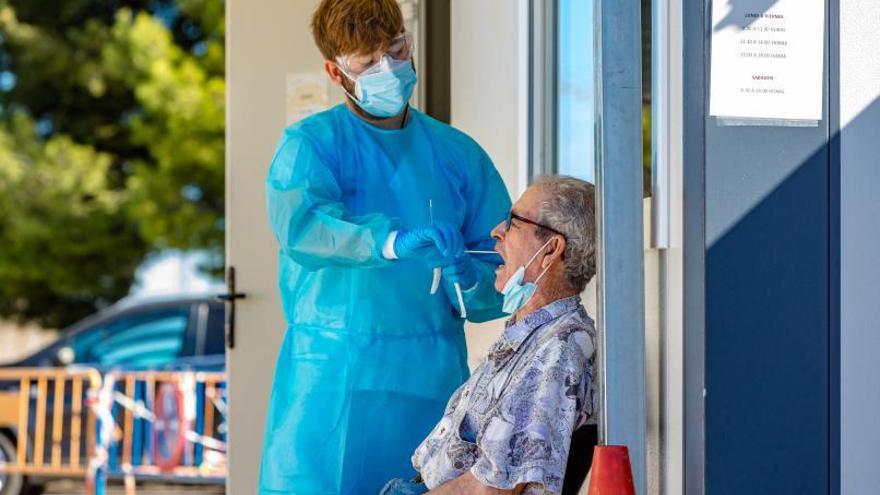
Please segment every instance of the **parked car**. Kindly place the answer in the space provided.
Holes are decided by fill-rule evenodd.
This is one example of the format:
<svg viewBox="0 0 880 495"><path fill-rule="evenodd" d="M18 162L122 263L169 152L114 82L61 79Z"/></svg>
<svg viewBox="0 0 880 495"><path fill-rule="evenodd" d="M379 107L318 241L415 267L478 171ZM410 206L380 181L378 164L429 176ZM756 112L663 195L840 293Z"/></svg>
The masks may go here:
<svg viewBox="0 0 880 495"><path fill-rule="evenodd" d="M142 370L223 372L225 368L225 304L209 296L190 296L134 301L124 300L63 330L58 339L41 350L17 362L1 365L0 369L60 367L71 369L86 367L96 369L101 372ZM0 473L0 495L35 495L41 493L46 478L36 478L13 473ZM18 412L0 411L0 462L13 462L16 458L19 432L14 422L4 422L3 418L17 417ZM0 393L10 396L19 392L20 384L15 381L0 382ZM47 417L53 409L52 395L47 388ZM34 415L32 407L28 433L33 436ZM33 402L38 393L32 384L30 396ZM71 402L69 387L64 402ZM65 458L71 454L67 449L64 453ZM64 416L65 425L70 417ZM65 438L70 433L65 428Z"/></svg>

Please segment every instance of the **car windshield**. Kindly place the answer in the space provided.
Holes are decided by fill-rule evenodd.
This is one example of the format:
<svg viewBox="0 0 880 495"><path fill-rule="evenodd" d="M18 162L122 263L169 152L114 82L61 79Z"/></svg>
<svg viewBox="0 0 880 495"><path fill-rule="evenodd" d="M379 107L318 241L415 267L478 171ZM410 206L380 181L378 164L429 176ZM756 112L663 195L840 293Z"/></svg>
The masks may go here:
<svg viewBox="0 0 880 495"><path fill-rule="evenodd" d="M70 342L77 363L92 363L104 366L124 365L129 366L159 366L168 364L181 355L188 322L188 307L182 306L157 311L138 313L119 317L76 335Z"/></svg>

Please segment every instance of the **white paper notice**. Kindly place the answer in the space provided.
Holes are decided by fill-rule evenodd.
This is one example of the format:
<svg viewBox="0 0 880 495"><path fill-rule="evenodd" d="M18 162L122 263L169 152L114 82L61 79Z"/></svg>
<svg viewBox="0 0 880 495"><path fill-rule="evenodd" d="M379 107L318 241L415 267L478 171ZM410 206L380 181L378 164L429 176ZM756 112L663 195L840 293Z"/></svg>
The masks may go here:
<svg viewBox="0 0 880 495"><path fill-rule="evenodd" d="M710 85L710 115L735 119L808 120L817 121L822 119L823 62L824 52L824 0L712 0L711 76Z"/></svg>
<svg viewBox="0 0 880 495"><path fill-rule="evenodd" d="M286 120L289 125L313 114L326 109L329 104L328 77L322 72L289 73L286 78Z"/></svg>

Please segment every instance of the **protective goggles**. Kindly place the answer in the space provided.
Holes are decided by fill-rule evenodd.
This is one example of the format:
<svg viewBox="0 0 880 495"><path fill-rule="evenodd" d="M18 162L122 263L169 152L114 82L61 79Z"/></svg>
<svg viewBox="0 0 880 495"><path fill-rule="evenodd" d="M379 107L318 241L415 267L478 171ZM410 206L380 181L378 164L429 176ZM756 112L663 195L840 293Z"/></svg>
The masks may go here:
<svg viewBox="0 0 880 495"><path fill-rule="evenodd" d="M379 69L380 63L386 55L393 60L398 61L403 61L411 59L413 55L414 45L413 38L410 33L402 33L393 39L384 53L362 54L353 54L342 56L338 56L336 60L340 67L348 74L355 76L360 76L367 75Z"/></svg>

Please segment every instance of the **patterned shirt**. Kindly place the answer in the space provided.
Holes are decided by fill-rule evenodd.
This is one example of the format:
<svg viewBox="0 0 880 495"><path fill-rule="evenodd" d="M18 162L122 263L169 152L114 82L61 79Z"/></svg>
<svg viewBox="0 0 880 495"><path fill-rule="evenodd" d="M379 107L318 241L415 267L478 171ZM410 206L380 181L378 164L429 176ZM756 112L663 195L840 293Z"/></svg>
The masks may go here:
<svg viewBox="0 0 880 495"><path fill-rule="evenodd" d="M412 461L427 486L432 489L469 471L485 485L509 490L520 484L526 484L524 494L560 494L573 432L578 426L591 422L595 405L593 375L595 328L577 296L555 301L517 321L508 323L501 337L493 345L484 361L469 379L452 396L441 420L414 453Z"/></svg>

